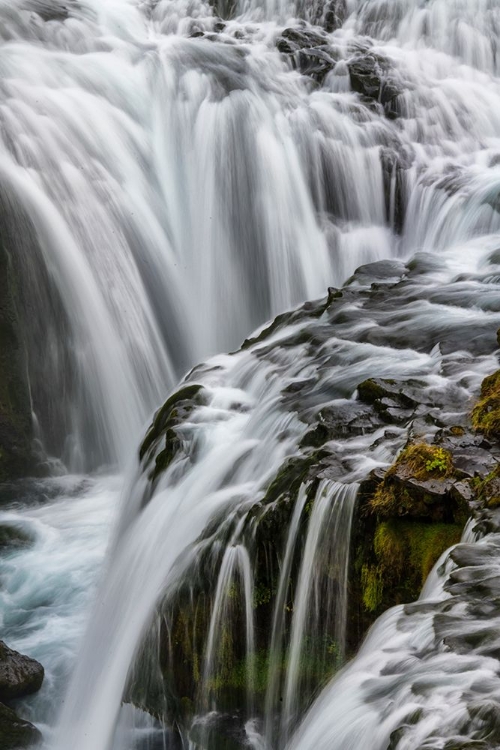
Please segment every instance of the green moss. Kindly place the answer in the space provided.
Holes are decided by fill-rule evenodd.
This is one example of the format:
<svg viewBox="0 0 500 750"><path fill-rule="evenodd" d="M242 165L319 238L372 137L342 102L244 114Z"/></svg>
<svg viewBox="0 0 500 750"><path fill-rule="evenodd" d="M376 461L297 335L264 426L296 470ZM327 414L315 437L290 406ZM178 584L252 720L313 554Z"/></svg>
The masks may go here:
<svg viewBox="0 0 500 750"><path fill-rule="evenodd" d="M401 453L393 466L387 471L387 476L391 476L403 465L417 480L425 480L435 478L443 479L453 475L453 464L451 454L441 447L421 442L408 445Z"/></svg>
<svg viewBox="0 0 500 750"><path fill-rule="evenodd" d="M365 609L370 612L374 612L378 610L382 602L384 588L379 569L375 566L366 565L362 567L361 577L362 593L362 601Z"/></svg>
<svg viewBox="0 0 500 750"><path fill-rule="evenodd" d="M374 379L368 379L358 385L358 393L362 402L369 404L373 404L374 402L387 396L387 392L381 384ZM394 385L396 381L387 379L384 381L390 385Z"/></svg>
<svg viewBox="0 0 500 750"><path fill-rule="evenodd" d="M376 563L363 566L361 577L363 605L368 611L375 612L392 604L412 601L418 598L421 589L434 565L444 551L461 540L462 526L458 524L430 523L396 520L378 522L375 532L373 547Z"/></svg>
<svg viewBox="0 0 500 750"><path fill-rule="evenodd" d="M472 412L471 418L474 429L488 436L496 436L500 435L500 369L483 380L481 387L481 391L480 398L477 403Z"/></svg>
<svg viewBox="0 0 500 750"><path fill-rule="evenodd" d="M272 592L269 586L259 582L255 584L254 588L253 603L254 608L270 603L272 598Z"/></svg>
<svg viewBox="0 0 500 750"><path fill-rule="evenodd" d="M454 475L454 469L451 454L441 447L419 442L407 446L401 453L394 464L387 471L383 481L379 485L369 503L370 510L378 515L385 517L396 515L412 514L421 498L417 499L410 493L409 489L394 483L393 479L396 474L403 474L421 481L433 480L444 480Z"/></svg>
<svg viewBox="0 0 500 750"><path fill-rule="evenodd" d="M478 500L485 506L491 509L494 509L500 506L500 466L498 466L489 474L483 478L477 478L473 480L473 484Z"/></svg>

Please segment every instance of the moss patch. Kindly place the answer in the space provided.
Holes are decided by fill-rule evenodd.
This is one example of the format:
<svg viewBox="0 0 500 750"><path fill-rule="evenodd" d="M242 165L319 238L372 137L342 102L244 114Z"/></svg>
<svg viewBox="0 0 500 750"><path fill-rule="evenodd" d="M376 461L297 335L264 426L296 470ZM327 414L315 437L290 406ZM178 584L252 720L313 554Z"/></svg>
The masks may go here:
<svg viewBox="0 0 500 750"><path fill-rule="evenodd" d="M428 444L420 441L405 448L391 468L387 471L387 476L394 475L403 464L417 480L425 480L435 478L443 479L453 475L453 465L450 453L445 450L441 447Z"/></svg>
<svg viewBox="0 0 500 750"><path fill-rule="evenodd" d="M374 564L364 566L362 570L362 595L364 607L369 611L376 612L386 608L387 598L393 604L413 601L417 598L428 576L434 565L444 551L461 540L462 526L458 524L433 524L408 521L392 520L377 523L373 545L375 556Z"/></svg>
<svg viewBox="0 0 500 750"><path fill-rule="evenodd" d="M432 504L431 499L426 497L425 486L419 491L414 480L424 483L431 480L443 481L453 476L454 470L451 454L441 447L419 442L406 447L401 453L395 463L388 469L383 480L379 485L369 503L370 511L385 518L397 515L404 515L425 516Z"/></svg>
<svg viewBox="0 0 500 750"><path fill-rule="evenodd" d="M474 480L474 487L478 500L485 506L491 509L494 509L500 507L500 466L497 466L492 472L482 479L478 478Z"/></svg>
<svg viewBox="0 0 500 750"><path fill-rule="evenodd" d="M474 429L488 436L500 436L500 369L483 380L481 388L480 398L473 410L471 418Z"/></svg>

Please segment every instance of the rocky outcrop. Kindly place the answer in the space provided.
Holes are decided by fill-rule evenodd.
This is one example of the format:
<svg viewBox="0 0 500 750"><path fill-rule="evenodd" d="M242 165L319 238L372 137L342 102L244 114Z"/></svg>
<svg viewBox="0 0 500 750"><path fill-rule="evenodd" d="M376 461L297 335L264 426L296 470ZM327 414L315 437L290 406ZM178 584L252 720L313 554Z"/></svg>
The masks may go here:
<svg viewBox="0 0 500 750"><path fill-rule="evenodd" d="M379 52L375 52L367 42L360 42L354 46L354 52L351 58L347 62L352 90L363 96L365 100L380 104L387 118L394 119L400 115L398 99L403 90L402 84L389 60Z"/></svg>
<svg viewBox="0 0 500 750"><path fill-rule="evenodd" d="M326 76L333 68L339 58L338 52L330 45L328 37L317 29L305 28L286 28L278 38L276 44L278 50L282 53L289 56L293 64L302 74L310 77L319 84L323 83Z"/></svg>
<svg viewBox="0 0 500 750"><path fill-rule="evenodd" d="M22 338L21 327L17 306L19 302L17 275L10 256L0 240L0 482L31 474L33 467L33 456L32 451L33 429L26 354Z"/></svg>
<svg viewBox="0 0 500 750"><path fill-rule="evenodd" d="M4 704L39 691L44 678L44 669L40 663L9 648L4 642L0 641L0 747L4 750L17 750L28 747L37 743L41 740L41 735L38 729L29 722L20 718L10 706Z"/></svg>
<svg viewBox="0 0 500 750"><path fill-rule="evenodd" d="M44 676L44 670L42 665L34 659L23 655L9 648L4 642L0 641L0 701L7 701L26 696L38 691L42 684Z"/></svg>
<svg viewBox="0 0 500 750"><path fill-rule="evenodd" d="M408 604L417 598L428 574L442 553L460 539L468 516L500 502L499 447L493 434L475 419L480 409L490 415L496 402L488 380L475 411L468 388L449 375L460 371L456 352L464 349L467 367L481 366L496 348L499 317L483 315L480 330L470 317L450 316L446 326L431 307L456 303L456 290L441 290L438 295L424 280L430 266L423 257L408 264L386 261L359 268L343 289L330 289L327 298L284 314L243 344L242 350L269 366L291 352L308 363L307 377L286 378L281 391L282 412L294 413L305 424L302 438L250 508L238 520L242 542L249 551L254 579L253 619L255 624L254 705L257 714L262 708L268 682L273 614L290 524L299 491L306 491L283 615L283 639L289 638L294 608L294 583L298 579L301 555L318 488L323 480L342 483L361 482L352 529L346 655L338 643L315 642L299 667L301 685L314 688L341 666L343 657L354 653L377 615L394 604ZM148 654L158 654L158 645L146 647L131 699L162 718L167 694L168 720L179 726L186 726L208 696L200 696L201 687L217 697L217 710L231 718L229 734L245 720L236 711L245 705L246 678L245 643L239 634L245 632L245 614L240 596L229 597L227 620L221 625L222 667L209 684L202 686L204 657L218 571L230 530L216 518L207 533L204 550L174 597L160 607L157 631L160 659L160 674L147 662ZM140 451L144 468L155 484L180 455L183 464L192 459L189 441L191 414L210 397L203 387L204 367L197 368L158 413ZM387 377L387 347L433 367L432 349L441 362L442 376ZM326 556L318 562L317 591L338 588L338 570ZM355 378L367 354L379 353L379 376ZM486 290L483 298L474 293L474 304L497 305ZM331 628L332 612L324 610L325 633ZM286 659L278 658L277 670L286 673ZM206 730L215 737L221 728L218 722ZM421 312L420 325L412 323ZM372 472L362 467L377 464Z"/></svg>

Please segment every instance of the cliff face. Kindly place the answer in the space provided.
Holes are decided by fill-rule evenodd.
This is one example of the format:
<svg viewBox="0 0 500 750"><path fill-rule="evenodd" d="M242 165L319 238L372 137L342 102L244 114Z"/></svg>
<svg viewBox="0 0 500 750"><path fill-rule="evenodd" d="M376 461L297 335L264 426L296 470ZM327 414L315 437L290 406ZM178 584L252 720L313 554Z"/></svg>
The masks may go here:
<svg viewBox="0 0 500 750"><path fill-rule="evenodd" d="M294 351L304 364L304 376L284 381L279 409L298 416L304 426L302 438L250 507L237 516L240 544L247 550L253 577L252 616L255 628L254 657L249 665L245 640L245 609L238 579L229 584L219 638L218 668L205 676L207 640L214 610L220 565L231 531L217 532L217 520L207 534L205 549L177 591L159 607L156 626L144 648L129 692L130 699L179 726L189 727L192 716L215 706L219 712L244 712L250 672L253 680L253 709L259 716L269 711L269 683L276 680L274 713L279 716L283 685L290 668L290 654L302 561L324 486L353 487L349 520L335 512L324 515L309 584L314 591L299 660L293 667L304 708L319 686L355 652L371 624L387 607L416 600L430 571L444 551L459 541L467 520L477 509L496 503L499 448L491 410L496 404L493 379L487 380L478 406L472 415L483 375L495 368L496 333L500 318L492 296L473 297L488 310L479 327L473 313L456 314L454 290L445 288L437 300L426 280L427 266L384 262L361 268L342 290L330 290L328 298L281 316L241 348L258 362L277 363ZM182 388L160 409L141 449L141 460L150 480L149 494L166 472L196 460L197 446L190 443L188 425L210 401L210 387L203 386L203 373L210 370L210 363L191 372ZM296 511L298 521L285 592L279 590ZM272 640L278 621L282 640ZM445 320L432 310L450 310ZM233 724L226 730L234 738Z"/></svg>
<svg viewBox="0 0 500 750"><path fill-rule="evenodd" d="M0 482L29 475L33 470L33 456L32 452L33 426L26 351L23 341L20 312L19 275L12 258L7 248L5 235L0 237Z"/></svg>

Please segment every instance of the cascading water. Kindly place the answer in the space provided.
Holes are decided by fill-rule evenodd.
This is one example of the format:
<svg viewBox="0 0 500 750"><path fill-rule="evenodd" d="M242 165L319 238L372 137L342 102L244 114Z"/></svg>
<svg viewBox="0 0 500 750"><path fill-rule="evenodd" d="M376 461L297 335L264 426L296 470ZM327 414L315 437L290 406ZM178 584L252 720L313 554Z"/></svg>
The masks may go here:
<svg viewBox="0 0 500 750"><path fill-rule="evenodd" d="M75 472L125 465L137 448L145 422L186 370L204 357L236 348L253 329L273 316L344 283L359 265L385 259L416 259L389 270L392 300L375 301L387 279L356 276L346 291L373 289L374 299L354 298L331 320L326 306L311 320L291 319L234 355L218 355L186 376L185 385L201 385L200 397L182 425L182 444L155 482L149 476L165 459L158 444L149 448L128 484L92 611L88 603L105 542L86 556L84 585L67 555L60 556L63 579L76 590L67 609L57 607L56 583L44 587L49 615L43 628L22 616L27 600L39 607L31 585L24 589L14 570L38 567L54 580L50 560L67 524L80 525L95 501L107 526L118 494L115 479L60 480L60 499L42 508L7 510L4 520L27 527L36 539L32 549L11 552L2 563L8 584L3 622L13 644L39 655L48 668L48 684L65 699L57 731L43 691L28 708L31 717L45 725L47 747L63 750L123 750L152 729L144 719L137 733L126 730L135 712L119 708L124 694L141 706L141 658L149 664L148 637L156 667L165 659L175 675L175 613L180 598L206 597L204 636L189 621L188 640L203 651L191 742L203 746L212 740L204 712L230 702L219 688L222 656L241 661L241 683L234 688L247 727L244 740L258 746L308 749L332 740L333 716L343 721L338 747L365 749L380 721L379 748L417 708L429 717L404 730L399 748L417 748L432 735L441 720L426 701L409 701L411 682L429 677L415 662L407 679L381 685L389 661L384 642L391 637L406 664L414 651L405 617L417 619L439 679L457 663L441 664L429 635L432 618L424 604L408 616L393 611L376 629L358 659L314 705L296 736L290 736L321 684L339 665L345 654L350 528L357 488L371 468L388 464L407 436L406 426L389 433L383 427L333 442L338 459L316 486L302 476L272 567L275 586L264 639L254 603L270 593L259 589L256 539L283 498L270 495L277 473L306 439L308 415L326 405L350 405L357 384L371 375L421 378L430 388L467 397L495 365L478 331L499 328L500 85L497 78L500 11L495 0L297 2L248 0L210 4L195 0L79 0L67 3L38 0L0 0L0 193L6 244L21 273L31 394L44 448ZM89 624L69 689L64 685L86 618ZM66 658L56 656L61 638L49 614L67 624ZM160 690L155 715L170 719L172 696ZM233 643L228 621L245 630L243 654ZM394 711L381 714L378 696L394 690ZM260 661L266 660L266 680L259 698ZM37 504L53 485L40 484L34 494ZM168 655L160 654L165 630L170 636ZM81 540L90 538L89 524L82 524ZM458 724L450 717L448 738Z"/></svg>

